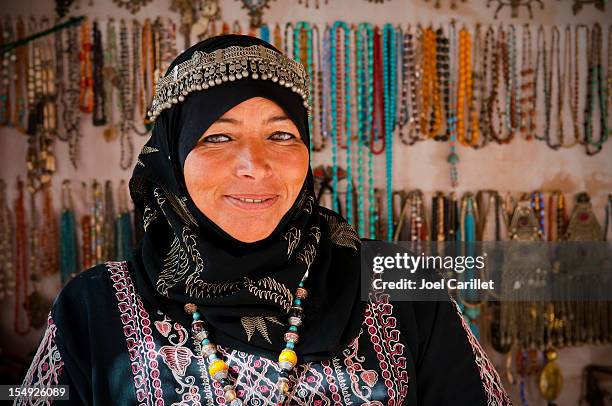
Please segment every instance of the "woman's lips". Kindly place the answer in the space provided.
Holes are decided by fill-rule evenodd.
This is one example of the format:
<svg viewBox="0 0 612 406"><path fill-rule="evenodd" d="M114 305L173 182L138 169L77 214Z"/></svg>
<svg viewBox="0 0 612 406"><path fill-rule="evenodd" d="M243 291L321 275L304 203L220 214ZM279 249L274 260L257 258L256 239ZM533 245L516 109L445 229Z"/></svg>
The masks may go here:
<svg viewBox="0 0 612 406"><path fill-rule="evenodd" d="M231 195L226 195L224 196L227 201L234 206L242 209L251 210L260 210L269 208L277 202L279 197L278 195L267 194L263 195L259 194L233 194Z"/></svg>

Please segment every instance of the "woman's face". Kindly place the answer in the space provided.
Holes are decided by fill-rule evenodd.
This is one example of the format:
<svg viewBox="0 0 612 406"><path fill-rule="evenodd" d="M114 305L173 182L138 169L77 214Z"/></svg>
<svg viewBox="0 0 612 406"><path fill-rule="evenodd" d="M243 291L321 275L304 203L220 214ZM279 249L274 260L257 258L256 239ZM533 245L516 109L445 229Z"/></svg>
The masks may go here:
<svg viewBox="0 0 612 406"><path fill-rule="evenodd" d="M266 98L257 97L246 100L228 111L207 129L194 149L188 154L184 166L186 187L192 199L201 212L234 238L244 242L254 242L265 238L271 234L295 201L307 176L309 152L307 146L302 142L297 127L280 106Z"/></svg>

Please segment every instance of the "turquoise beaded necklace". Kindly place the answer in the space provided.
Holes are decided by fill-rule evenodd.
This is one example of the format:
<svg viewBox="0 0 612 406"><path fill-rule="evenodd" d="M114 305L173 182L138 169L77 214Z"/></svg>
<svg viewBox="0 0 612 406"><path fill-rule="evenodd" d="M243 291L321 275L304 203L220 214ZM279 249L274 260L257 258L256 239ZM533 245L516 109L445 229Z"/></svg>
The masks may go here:
<svg viewBox="0 0 612 406"><path fill-rule="evenodd" d="M59 249L60 261L60 273L62 286L73 276L77 274L78 270L78 265L76 223L69 180L65 180L62 185L62 210L60 220L60 245Z"/></svg>
<svg viewBox="0 0 612 406"><path fill-rule="evenodd" d="M448 90L449 104L448 102L449 111L447 115L447 130L449 137L450 152L447 158L447 160L450 165L450 171L451 187L458 187L458 176L457 165L459 158L456 145L457 137L456 95L455 77L456 73L456 58L454 58L452 54L449 54L449 67ZM456 27L454 23L451 23L449 31L449 42L451 50L457 50L457 44Z"/></svg>
<svg viewBox="0 0 612 406"><path fill-rule="evenodd" d="M364 103L364 95L368 95L368 81L371 81L371 76L366 75L367 58L365 61L364 59L364 45L367 46L368 34L368 28L366 23L362 23L358 25L356 35L356 64L357 116L358 145L357 154L357 176L358 222L358 230L360 237L365 237L365 221L363 179L363 156L364 140L367 139L367 127L368 119L367 108L372 106ZM365 55L367 55L367 48L365 48Z"/></svg>
<svg viewBox="0 0 612 406"><path fill-rule="evenodd" d="M293 38L293 59L306 65L308 76L313 79L313 43L312 28L309 22L300 21L296 23ZM306 34L307 54L307 61L301 61L301 52L300 41L303 30ZM310 80L310 86L309 105L313 106L314 84L314 80ZM308 115L308 123L310 131L312 132L314 125L314 116L311 114ZM312 158L313 147L314 143L312 141L309 146L310 156Z"/></svg>
<svg viewBox="0 0 612 406"><path fill-rule="evenodd" d="M392 210L393 196L393 135L395 123L396 110L397 68L397 51L395 30L392 24L384 24L383 31L383 78L384 100L384 121L386 165L387 205L387 240L392 242L393 234L393 214Z"/></svg>

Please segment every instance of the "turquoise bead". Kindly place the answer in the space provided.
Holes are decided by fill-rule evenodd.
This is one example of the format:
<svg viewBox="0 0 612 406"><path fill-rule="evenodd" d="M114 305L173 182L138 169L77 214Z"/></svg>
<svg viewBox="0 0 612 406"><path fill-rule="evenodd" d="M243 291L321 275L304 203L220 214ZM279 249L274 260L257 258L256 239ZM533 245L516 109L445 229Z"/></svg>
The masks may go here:
<svg viewBox="0 0 612 406"><path fill-rule="evenodd" d="M206 338L202 340L201 344L204 345L210 344L210 339Z"/></svg>
<svg viewBox="0 0 612 406"><path fill-rule="evenodd" d="M286 348L293 349L294 349L294 343L292 342L287 342L286 344Z"/></svg>
<svg viewBox="0 0 612 406"><path fill-rule="evenodd" d="M295 326L290 326L289 330L291 331L295 331L293 332L297 331L297 327Z"/></svg>
<svg viewBox="0 0 612 406"><path fill-rule="evenodd" d="M192 314L193 320L199 320L201 318L201 314L197 311Z"/></svg>

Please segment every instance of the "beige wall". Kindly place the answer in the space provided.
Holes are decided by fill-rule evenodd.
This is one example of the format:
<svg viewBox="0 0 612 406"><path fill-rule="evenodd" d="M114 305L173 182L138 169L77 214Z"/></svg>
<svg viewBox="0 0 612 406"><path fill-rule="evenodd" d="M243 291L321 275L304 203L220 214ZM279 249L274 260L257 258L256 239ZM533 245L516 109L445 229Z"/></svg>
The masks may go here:
<svg viewBox="0 0 612 406"><path fill-rule="evenodd" d="M546 190L559 189L571 196L580 191L590 192L598 216L603 222L603 206L607 194L612 192L612 142L608 142L601 153L594 157L587 157L581 148L553 151L541 143L530 143L517 139L507 146L490 145L483 150L475 151L459 147L459 192L481 189L493 189L512 192L516 194L542 188ZM469 24L493 22L493 8L486 8L486 0L470 0L452 12L446 5L440 10L433 9L431 0L393 0L383 5L377 5L361 0L329 0L329 5L317 9L299 6L296 0L278 0L271 4L266 16L267 22L305 20L321 23L342 19L349 22L396 23L416 22L437 24L449 22L453 18ZM92 127L90 115L82 121L83 139L81 145L80 167L76 172L69 163L67 144L56 143L58 170L54 182L58 186L64 178L71 178L75 184L93 179L118 181L129 178L131 172L119 169L119 142L107 143L102 136L102 129ZM426 142L410 147L397 143L394 152L394 188L420 188L428 193L438 190L451 191L447 161L448 143ZM559 361L566 376L565 386L558 405L572 405L578 402L581 369L588 363L612 364L612 346L568 349L560 351ZM9 182L9 203L13 200L14 179L18 175L25 176L24 165L26 147L24 136L11 129L0 127L0 176ZM545 10L535 7L533 22L548 25L556 24L606 22L612 21L612 5L605 14L596 12L592 6L588 6L576 17L571 14L571 1L544 0ZM12 334L13 302L5 302L2 308L2 343L23 353L28 346L32 348L40 337L41 331L35 331L23 338ZM21 0L3 3L3 14L15 15L52 15L55 3L51 0L39 1ZM109 16L131 18L130 14L114 5L110 0L96 0L94 6L89 6L87 0L81 0L81 8L72 12L99 18L103 21ZM221 0L224 19L230 21L237 19L246 27L246 13L237 1ZM169 14L178 22L178 16L168 11L169 1L155 0L138 14L139 19ZM528 390L531 405L545 405L531 379ZM384 187L384 155L377 160L376 175L380 186ZM49 280L44 290L48 297L53 297L59 288L59 282L54 278ZM76 187L75 202L78 213L84 213L83 199ZM329 150L312 158L315 164L329 161ZM147 139L134 135L135 152ZM517 24L528 22L525 11L521 11L522 17L513 21ZM500 12L500 21L509 22L509 11ZM518 404L518 388L508 386ZM502 369L503 357L494 356L497 365ZM178 44L181 50L183 43L181 37ZM604 25L604 36L608 29Z"/></svg>

